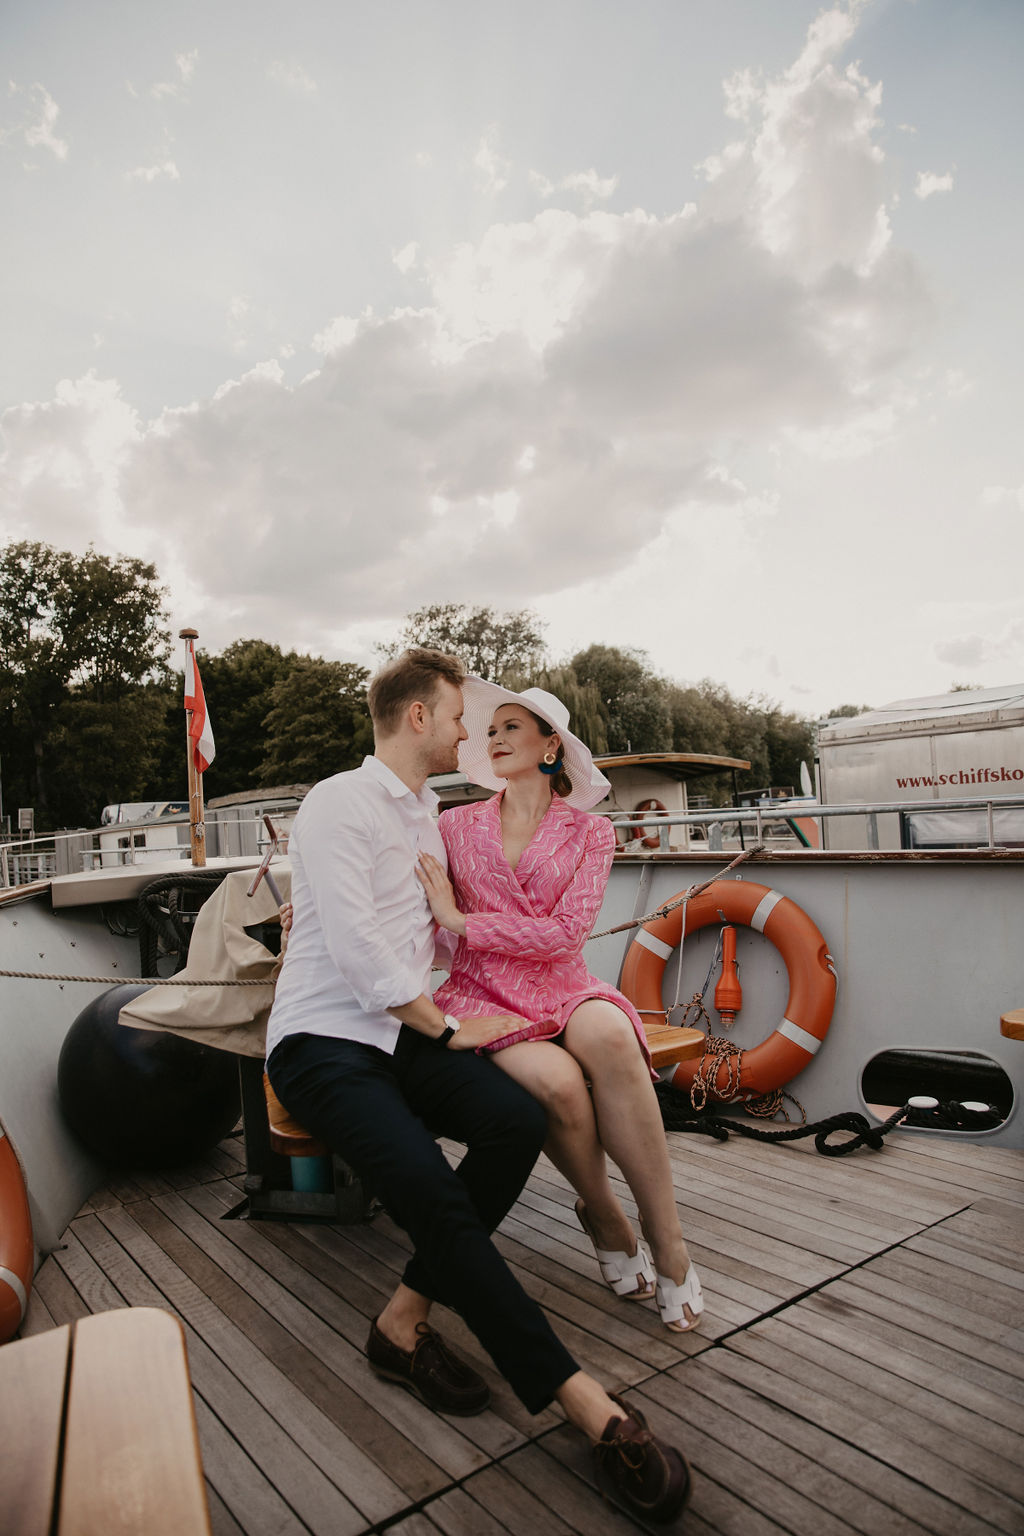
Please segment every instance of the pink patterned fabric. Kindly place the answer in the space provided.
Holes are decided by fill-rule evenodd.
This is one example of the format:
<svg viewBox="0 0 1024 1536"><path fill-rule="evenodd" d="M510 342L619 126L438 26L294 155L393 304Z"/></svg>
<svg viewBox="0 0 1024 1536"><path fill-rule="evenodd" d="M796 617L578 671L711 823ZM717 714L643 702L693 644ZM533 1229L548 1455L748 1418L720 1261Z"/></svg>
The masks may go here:
<svg viewBox="0 0 1024 1536"><path fill-rule="evenodd" d="M499 796L444 812L439 821L457 904L466 917L467 935L457 941L449 979L436 991L435 1000L443 1010L466 1018L510 1011L528 1020L529 1026L490 1046L491 1051L530 1038L551 1039L562 1033L573 1010L590 997L610 1000L630 1018L648 1064L650 1058L640 1017L630 1002L615 988L590 975L582 957L583 945L596 920L603 898L615 846L614 830L604 818L570 807L557 795L513 872L502 849Z"/></svg>

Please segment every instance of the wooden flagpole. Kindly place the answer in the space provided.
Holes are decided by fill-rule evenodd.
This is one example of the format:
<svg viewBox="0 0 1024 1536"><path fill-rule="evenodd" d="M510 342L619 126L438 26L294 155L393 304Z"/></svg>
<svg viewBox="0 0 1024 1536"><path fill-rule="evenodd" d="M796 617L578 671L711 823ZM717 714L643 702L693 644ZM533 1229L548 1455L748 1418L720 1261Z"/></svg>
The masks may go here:
<svg viewBox="0 0 1024 1536"><path fill-rule="evenodd" d="M196 768L194 746L191 738L192 710L186 710L186 730L191 856L192 866L205 868L206 862L202 775ZM186 678L189 646L198 638L198 630L186 628L179 632L179 637L185 641L186 657Z"/></svg>

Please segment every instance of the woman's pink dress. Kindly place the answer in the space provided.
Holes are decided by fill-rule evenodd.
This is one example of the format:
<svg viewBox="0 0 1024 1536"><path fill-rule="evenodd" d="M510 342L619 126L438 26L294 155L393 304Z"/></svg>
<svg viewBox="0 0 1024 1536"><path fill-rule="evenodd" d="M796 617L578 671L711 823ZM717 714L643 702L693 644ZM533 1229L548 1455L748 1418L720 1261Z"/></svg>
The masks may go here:
<svg viewBox="0 0 1024 1536"><path fill-rule="evenodd" d="M469 1017L508 1012L529 1019L531 1027L504 1038L493 1049L530 1038L551 1039L562 1033L574 1009L589 998L608 999L629 1016L648 1064L650 1058L641 1021L636 1009L619 991L589 974L583 959L583 945L596 920L603 899L615 846L615 833L607 819L575 809L556 796L513 872L502 849L499 794L489 800L447 810L439 820L457 906L466 918L467 934L457 940L450 976L434 995L439 1007L458 1016Z"/></svg>

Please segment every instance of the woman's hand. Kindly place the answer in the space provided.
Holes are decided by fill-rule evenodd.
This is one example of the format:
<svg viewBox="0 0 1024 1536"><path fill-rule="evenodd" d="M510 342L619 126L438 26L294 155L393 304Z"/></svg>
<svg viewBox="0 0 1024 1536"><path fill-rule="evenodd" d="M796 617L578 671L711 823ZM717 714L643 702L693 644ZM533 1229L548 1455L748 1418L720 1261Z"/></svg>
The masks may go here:
<svg viewBox="0 0 1024 1536"><path fill-rule="evenodd" d="M474 1050L485 1047L506 1036L517 1032L526 1026L527 1021L516 1015L504 1014L495 1016L473 1017L462 1020L460 1029L454 1034L448 1043L447 1050Z"/></svg>
<svg viewBox="0 0 1024 1536"><path fill-rule="evenodd" d="M417 872L418 877L423 886L435 921L442 927L463 937L466 932L466 922L455 903L453 888L441 863L431 854L421 850Z"/></svg>

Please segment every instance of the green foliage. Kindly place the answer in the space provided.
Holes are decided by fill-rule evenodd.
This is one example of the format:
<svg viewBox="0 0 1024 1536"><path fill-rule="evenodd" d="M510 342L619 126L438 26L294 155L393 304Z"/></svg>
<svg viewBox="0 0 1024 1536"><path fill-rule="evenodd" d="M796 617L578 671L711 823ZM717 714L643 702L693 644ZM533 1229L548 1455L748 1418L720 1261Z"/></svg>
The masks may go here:
<svg viewBox="0 0 1024 1536"><path fill-rule="evenodd" d="M665 682L648 668L643 652L595 644L573 656L569 662L582 686L592 686L600 700L609 753L672 751L672 722Z"/></svg>
<svg viewBox="0 0 1024 1536"><path fill-rule="evenodd" d="M41 543L23 542L0 549L0 725L5 809L34 804L39 827L95 823L104 803L185 797L186 754L182 674L169 672L163 596L153 567L128 557L74 556ZM750 760L746 785L799 784L800 763L813 758L813 725L763 699L740 699L709 679L686 687L656 675L643 652L595 643L558 665L546 655L540 622L528 611L498 613L490 608L438 603L409 614L395 643L380 648L387 657L414 643L458 653L469 670L518 690L532 685L548 689L568 706L573 729L596 753L681 751ZM299 655L258 639L239 639L218 655L198 655L218 755L205 778L207 797L296 782L309 783L355 765L374 745L364 694L369 675L361 666ZM698 781L720 803L731 796L731 775ZM847 705L832 714L853 715L867 707Z"/></svg>
<svg viewBox="0 0 1024 1536"><path fill-rule="evenodd" d="M70 773L65 771L64 754L80 721L97 751L99 739L123 729L123 741L111 743L122 759L114 775L126 798L133 797L152 768L152 741L127 726L133 705L150 684L163 680L168 641L162 590L154 566L125 555L112 559L90 549L80 557L36 541L21 541L0 549L0 719L3 725L5 798L8 805L34 805L41 830L70 816L78 824L101 804L113 770L98 757L92 770L87 754L78 755ZM147 715L147 732L156 717Z"/></svg>
<svg viewBox="0 0 1024 1536"><path fill-rule="evenodd" d="M155 690L138 689L114 699L101 700L78 694L70 696L60 707L48 739L48 752L61 766L50 787L50 811L57 826L96 826L104 805L143 798L142 788L150 779L158 757L160 735L166 711L166 700ZM184 763L184 733L182 729L182 759Z"/></svg>
<svg viewBox="0 0 1024 1536"><path fill-rule="evenodd" d="M845 704L828 711L824 717L828 719L851 718L870 711L874 706L865 704L857 705Z"/></svg>
<svg viewBox="0 0 1024 1536"><path fill-rule="evenodd" d="M270 693L271 707L264 722L264 750L260 770L260 782L267 787L291 783L311 783L357 765L373 748L372 728L364 696L369 675L365 667L298 655Z"/></svg>
<svg viewBox="0 0 1024 1536"><path fill-rule="evenodd" d="M380 648L385 657L391 659L409 646L426 646L459 656L468 672L504 685L506 677L531 675L543 665L545 647L539 619L527 610L500 614L488 607L471 608L465 605L447 603L427 606L408 615L397 641Z"/></svg>
<svg viewBox="0 0 1024 1536"><path fill-rule="evenodd" d="M221 796L249 790L260 783L267 746L263 723L272 707L274 690L303 659L293 651L284 654L278 646L254 638L233 641L220 654L200 658L200 671L216 744L216 758L204 777L207 796ZM182 749L181 761L183 773L186 760ZM183 677L179 691L179 705L183 688ZM295 782L290 778L275 782Z"/></svg>

